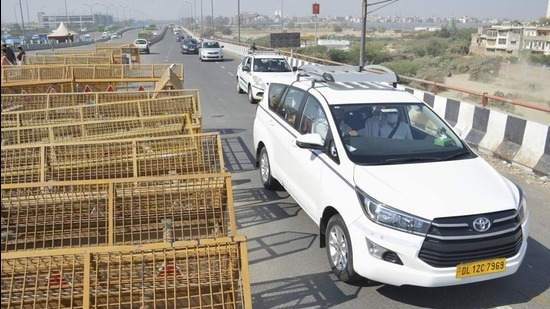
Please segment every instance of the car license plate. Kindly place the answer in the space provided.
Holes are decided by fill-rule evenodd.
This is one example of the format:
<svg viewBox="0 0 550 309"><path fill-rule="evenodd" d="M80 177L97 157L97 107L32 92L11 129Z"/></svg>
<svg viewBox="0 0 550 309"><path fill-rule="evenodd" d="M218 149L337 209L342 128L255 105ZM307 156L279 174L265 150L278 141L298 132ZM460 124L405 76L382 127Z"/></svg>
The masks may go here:
<svg viewBox="0 0 550 309"><path fill-rule="evenodd" d="M506 258L498 258L494 259L474 262L469 263L465 263L457 265L456 270L456 278L464 278L468 277L488 274L502 272L506 270Z"/></svg>

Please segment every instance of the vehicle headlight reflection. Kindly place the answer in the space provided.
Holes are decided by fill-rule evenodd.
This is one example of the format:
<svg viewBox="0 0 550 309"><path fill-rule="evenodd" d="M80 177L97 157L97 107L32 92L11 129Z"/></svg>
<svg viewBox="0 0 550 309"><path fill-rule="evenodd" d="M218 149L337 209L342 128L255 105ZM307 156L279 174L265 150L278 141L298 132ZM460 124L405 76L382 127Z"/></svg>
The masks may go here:
<svg viewBox="0 0 550 309"><path fill-rule="evenodd" d="M374 223L387 227L405 232L423 236L427 233L430 226L430 221L404 212L399 211L389 206L374 199L364 192L358 189L355 189L364 213Z"/></svg>

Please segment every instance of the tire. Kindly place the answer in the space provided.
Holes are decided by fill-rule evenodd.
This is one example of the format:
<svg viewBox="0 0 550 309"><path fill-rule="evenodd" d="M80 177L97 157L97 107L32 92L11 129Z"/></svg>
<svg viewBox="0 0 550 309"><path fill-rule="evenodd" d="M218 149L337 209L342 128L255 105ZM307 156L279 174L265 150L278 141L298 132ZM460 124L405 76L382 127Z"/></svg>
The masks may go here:
<svg viewBox="0 0 550 309"><path fill-rule="evenodd" d="M248 87L248 98L249 102L253 104L257 102L256 98L255 100L252 93L252 88L250 84Z"/></svg>
<svg viewBox="0 0 550 309"><path fill-rule="evenodd" d="M244 93L243 89L240 87L239 82L239 78L237 75L237 93L241 94Z"/></svg>
<svg viewBox="0 0 550 309"><path fill-rule="evenodd" d="M353 254L350 236L344 221L340 215L337 214L331 217L327 225L326 234L326 249L327 255L332 272L342 281L348 283L356 282L362 278L354 272L353 265Z"/></svg>
<svg viewBox="0 0 550 309"><path fill-rule="evenodd" d="M273 190L277 189L281 186L276 179L272 177L270 162L268 154L265 147L261 149L259 159L259 168L261 180L263 185L266 189Z"/></svg>

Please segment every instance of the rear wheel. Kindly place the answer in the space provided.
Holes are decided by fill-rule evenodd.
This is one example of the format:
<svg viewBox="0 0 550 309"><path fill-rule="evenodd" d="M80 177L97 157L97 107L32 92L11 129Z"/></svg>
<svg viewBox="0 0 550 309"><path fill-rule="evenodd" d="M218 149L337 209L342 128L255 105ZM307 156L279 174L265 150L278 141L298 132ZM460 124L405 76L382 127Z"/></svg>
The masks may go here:
<svg viewBox="0 0 550 309"><path fill-rule="evenodd" d="M250 103L256 103L257 101L254 97L252 91L251 85L249 85L248 88L248 99Z"/></svg>
<svg viewBox="0 0 550 309"><path fill-rule="evenodd" d="M259 167L261 179L263 185L266 189L273 190L277 189L280 185L276 179L272 177L269 157L265 146L260 152L259 163Z"/></svg>
<svg viewBox="0 0 550 309"><path fill-rule="evenodd" d="M326 235L327 239L327 245L326 247L328 259L333 272L342 282L352 283L357 281L362 278L354 272L353 265L353 258L351 241L348 230L342 217L338 214L331 217L327 225Z"/></svg>

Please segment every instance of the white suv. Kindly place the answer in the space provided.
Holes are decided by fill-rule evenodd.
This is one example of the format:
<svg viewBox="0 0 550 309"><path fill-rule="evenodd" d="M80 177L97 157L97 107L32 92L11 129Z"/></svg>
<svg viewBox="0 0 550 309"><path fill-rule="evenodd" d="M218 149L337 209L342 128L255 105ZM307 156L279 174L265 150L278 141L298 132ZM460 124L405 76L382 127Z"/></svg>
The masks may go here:
<svg viewBox="0 0 550 309"><path fill-rule="evenodd" d="M285 57L274 51L264 51L250 50L248 54L243 58L237 69L236 80L237 78L237 89L238 93L247 92L249 103L256 103L262 96L269 83L281 79L285 79L289 77L294 78L297 67L291 67Z"/></svg>
<svg viewBox="0 0 550 309"><path fill-rule="evenodd" d="M473 151L431 107L408 92L397 89L397 75L382 66L367 66L361 71L356 67L330 67L306 65L301 67L295 79L270 84L258 106L254 123L253 136L257 161L263 185L270 190L282 186L319 226L320 246L325 247L332 271L343 281L350 282L363 278L396 286L407 285L430 287L457 285L487 280L510 275L518 270L526 253L529 230L525 196L522 189L501 175Z"/></svg>

